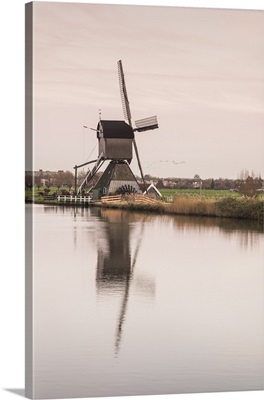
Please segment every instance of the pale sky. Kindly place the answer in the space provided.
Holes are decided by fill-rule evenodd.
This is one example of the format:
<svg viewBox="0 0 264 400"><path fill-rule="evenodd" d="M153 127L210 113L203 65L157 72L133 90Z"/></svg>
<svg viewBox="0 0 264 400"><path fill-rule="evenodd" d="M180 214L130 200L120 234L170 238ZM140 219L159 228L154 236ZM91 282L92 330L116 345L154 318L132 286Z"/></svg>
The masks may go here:
<svg viewBox="0 0 264 400"><path fill-rule="evenodd" d="M264 11L231 10L170 7L34 2L34 169L52 170L67 169L73 171L73 165L85 162L93 149L90 160L98 156L96 133L82 126L96 128L101 108L102 119L123 119L117 71L117 60L122 59L133 120L154 115L158 117L159 129L135 134L144 173L162 177L192 177L197 173L203 178L236 178L243 168L264 176ZM135 154L132 164L133 173L139 175Z"/></svg>

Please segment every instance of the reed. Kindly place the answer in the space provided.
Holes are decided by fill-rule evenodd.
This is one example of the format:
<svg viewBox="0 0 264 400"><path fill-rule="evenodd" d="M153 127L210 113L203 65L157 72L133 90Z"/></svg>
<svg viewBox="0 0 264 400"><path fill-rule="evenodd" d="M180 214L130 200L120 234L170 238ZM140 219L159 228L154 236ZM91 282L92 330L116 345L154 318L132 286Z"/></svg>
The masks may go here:
<svg viewBox="0 0 264 400"><path fill-rule="evenodd" d="M264 199L240 197L239 198L225 197L218 199L202 197L177 197L171 207L168 207L168 212L172 213L188 215L213 216L220 217L225 217L249 219L263 220L264 210Z"/></svg>
<svg viewBox="0 0 264 400"><path fill-rule="evenodd" d="M216 204L216 200L214 199L202 197L186 196L177 196L172 204L165 204L166 212L174 214L190 215L209 216L216 216L217 210Z"/></svg>
<svg viewBox="0 0 264 400"><path fill-rule="evenodd" d="M172 214L196 216L219 217L247 219L252 219L260 221L263 221L264 213L264 199L254 198L256 199L239 197L240 198L231 198L224 197L220 199L196 196L176 196L173 203L160 202L156 204L144 204L129 202L125 202L113 204L108 204L107 207L112 208L122 208L137 211L149 212L163 214Z"/></svg>

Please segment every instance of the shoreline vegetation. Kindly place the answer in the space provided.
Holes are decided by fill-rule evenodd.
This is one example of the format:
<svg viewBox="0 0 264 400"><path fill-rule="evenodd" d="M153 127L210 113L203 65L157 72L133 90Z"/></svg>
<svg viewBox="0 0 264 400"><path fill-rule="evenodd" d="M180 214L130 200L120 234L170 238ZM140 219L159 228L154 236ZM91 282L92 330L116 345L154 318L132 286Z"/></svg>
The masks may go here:
<svg viewBox="0 0 264 400"><path fill-rule="evenodd" d="M230 218L255 220L263 222L264 218L264 196L260 195L255 197L248 197L228 192L224 195L200 194L180 193L178 192L173 195L171 203L163 200L158 200L147 203L134 202L133 196L125 196L121 201L108 203L98 202L90 203L89 206L99 206L105 208L126 209L132 211L136 211L161 214L182 215L190 216ZM66 206L76 206L72 203L60 203L56 200L45 200L39 196L35 196L32 192L30 197L28 192L26 196L26 203Z"/></svg>
<svg viewBox="0 0 264 400"><path fill-rule="evenodd" d="M128 209L134 211L150 212L154 213L165 214L207 217L236 218L239 219L251 219L259 221L263 221L264 217L264 200L256 198L237 198L233 197L217 198L212 199L204 197L197 197L177 196L172 203L166 203L161 201L156 203L142 204L131 201L116 203L110 203L102 204L103 207L110 208Z"/></svg>

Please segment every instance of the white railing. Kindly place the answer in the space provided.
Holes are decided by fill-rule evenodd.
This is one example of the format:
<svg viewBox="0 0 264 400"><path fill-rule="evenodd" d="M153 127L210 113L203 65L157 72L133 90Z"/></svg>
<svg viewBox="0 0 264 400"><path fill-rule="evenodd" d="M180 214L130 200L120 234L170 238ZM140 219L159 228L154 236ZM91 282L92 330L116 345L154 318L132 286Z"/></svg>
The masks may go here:
<svg viewBox="0 0 264 400"><path fill-rule="evenodd" d="M172 196L166 196L165 198L165 202L169 203L173 203L174 201L174 197Z"/></svg>
<svg viewBox="0 0 264 400"><path fill-rule="evenodd" d="M68 195L58 195L57 198L58 202L69 203L76 203L74 204L80 203L78 204L90 203L92 198L90 197L92 196L86 196Z"/></svg>

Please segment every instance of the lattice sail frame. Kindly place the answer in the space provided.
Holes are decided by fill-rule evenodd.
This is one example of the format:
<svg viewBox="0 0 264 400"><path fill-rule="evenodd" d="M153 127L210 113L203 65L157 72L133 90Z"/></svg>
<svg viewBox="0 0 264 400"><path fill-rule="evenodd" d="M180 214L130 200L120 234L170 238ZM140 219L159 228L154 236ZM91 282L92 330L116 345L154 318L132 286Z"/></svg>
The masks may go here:
<svg viewBox="0 0 264 400"><path fill-rule="evenodd" d="M120 90L122 106L123 108L124 117L135 132L136 131L141 132L158 128L158 124L156 116L146 118L135 121L136 128L133 128L132 123L132 119L129 101L126 88L122 62L120 59L117 64L118 64L118 74ZM140 171L144 186L146 188L142 167L139 156L138 150L135 139L133 139L133 143Z"/></svg>

